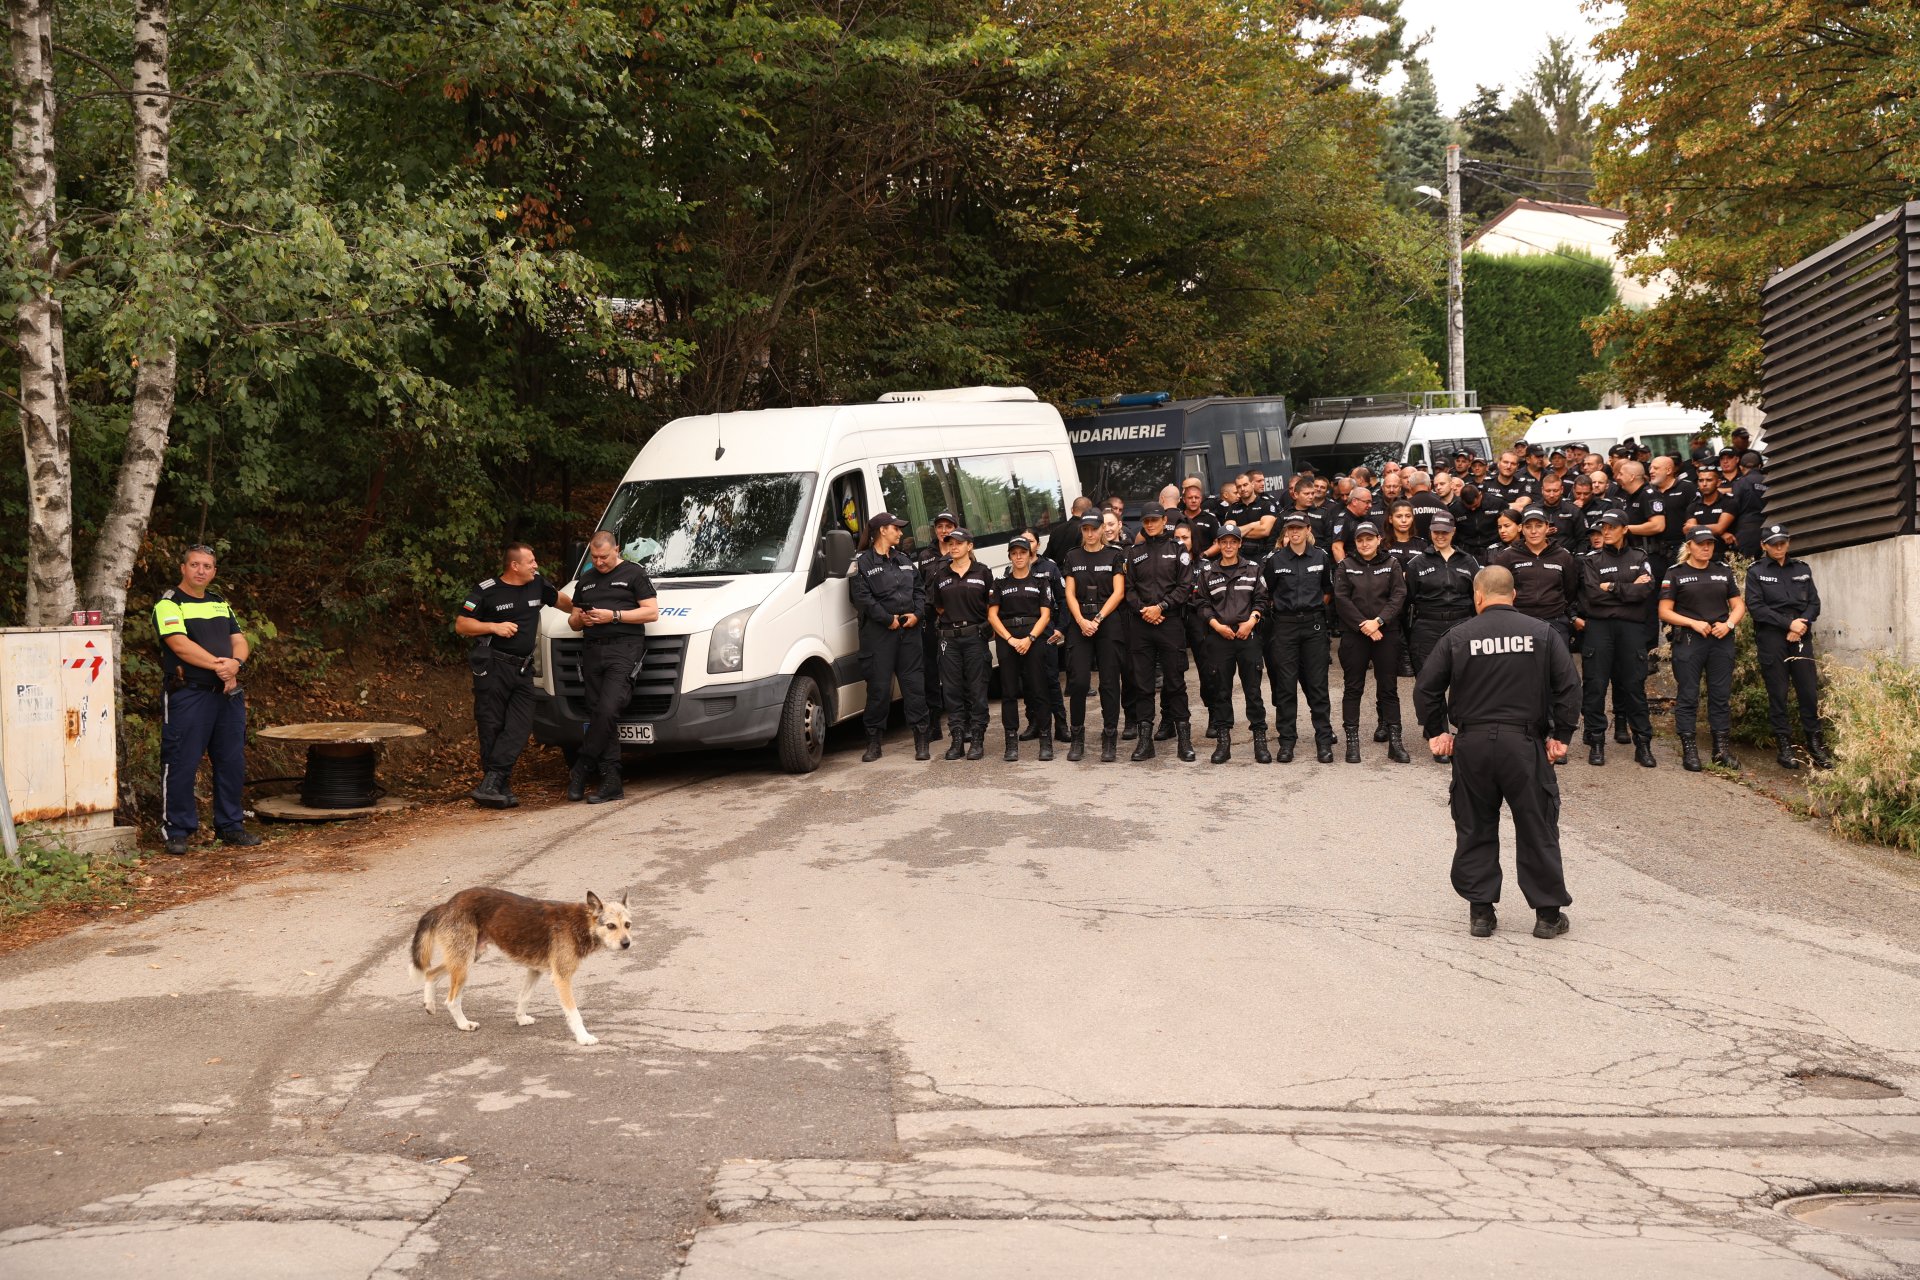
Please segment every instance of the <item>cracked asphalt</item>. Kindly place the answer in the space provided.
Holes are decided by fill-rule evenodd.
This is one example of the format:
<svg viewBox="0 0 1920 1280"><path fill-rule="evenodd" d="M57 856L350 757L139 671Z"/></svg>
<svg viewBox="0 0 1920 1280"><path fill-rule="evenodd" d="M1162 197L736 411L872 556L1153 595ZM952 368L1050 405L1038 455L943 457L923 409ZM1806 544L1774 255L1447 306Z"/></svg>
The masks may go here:
<svg viewBox="0 0 1920 1280"><path fill-rule="evenodd" d="M1920 1277L1920 1241L1821 1230L1774 1207L1813 1190L1920 1188L1920 866L1836 839L1730 780L1624 765L1562 769L1572 933L1536 942L1524 902L1508 900L1495 938L1474 940L1447 881L1446 770L1430 763L1272 766L1038 762L916 765L898 734L880 764L862 767L848 737L811 778L778 776L759 755L633 763L624 803L454 815L386 841L357 872L298 874L138 921L96 927L0 960L0 1276L531 1277L579 1271L688 1280L825 1277L1468 1277L1529 1268L1558 1277ZM575 983L596 1047L575 1046L544 982L525 1029L511 1017L516 973L483 958L465 1005L477 1032L421 1011L404 950L419 912L472 883L555 897L631 892L636 949L589 960ZM1860 1077L1889 1087L1809 1088L1806 1072Z"/></svg>

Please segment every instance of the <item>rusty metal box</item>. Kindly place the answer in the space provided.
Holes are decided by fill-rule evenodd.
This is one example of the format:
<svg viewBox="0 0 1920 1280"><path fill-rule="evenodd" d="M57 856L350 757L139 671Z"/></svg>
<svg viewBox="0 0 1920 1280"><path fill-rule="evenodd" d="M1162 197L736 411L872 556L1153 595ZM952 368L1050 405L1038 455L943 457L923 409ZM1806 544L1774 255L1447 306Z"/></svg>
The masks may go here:
<svg viewBox="0 0 1920 1280"><path fill-rule="evenodd" d="M57 829L77 832L113 826L117 792L117 760L112 627L102 625L0 629L0 760L14 821L44 823Z"/></svg>

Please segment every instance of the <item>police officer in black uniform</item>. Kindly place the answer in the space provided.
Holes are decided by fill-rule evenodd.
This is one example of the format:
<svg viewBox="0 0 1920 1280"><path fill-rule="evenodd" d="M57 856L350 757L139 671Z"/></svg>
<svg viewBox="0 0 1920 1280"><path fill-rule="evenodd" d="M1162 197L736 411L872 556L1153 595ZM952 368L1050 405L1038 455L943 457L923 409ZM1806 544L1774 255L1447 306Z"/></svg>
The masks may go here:
<svg viewBox="0 0 1920 1280"><path fill-rule="evenodd" d="M1125 593L1125 555L1119 548L1106 545L1099 516L1091 514L1081 517L1082 545L1067 552L1061 567L1066 580L1066 604L1070 625L1066 626L1070 740L1068 759L1076 762L1084 758L1086 702L1094 670L1098 669L1102 719L1101 762L1116 761L1123 655L1118 635L1119 624L1109 621L1122 606Z"/></svg>
<svg viewBox="0 0 1920 1280"><path fill-rule="evenodd" d="M1831 769L1832 761L1824 739L1819 707L1819 677L1810 632L1821 611L1821 600L1809 565L1790 556L1789 533L1783 524L1766 525L1760 541L1765 558L1748 569L1744 598L1755 625L1757 654L1768 693L1770 722L1776 737L1779 765L1790 770L1798 769L1787 700L1790 685L1795 695L1808 753L1816 769Z"/></svg>
<svg viewBox="0 0 1920 1280"><path fill-rule="evenodd" d="M194 788L201 758L209 758L212 768L214 816L217 836L223 844L252 848L262 842L261 837L245 829L242 796L245 777L245 695L238 680L250 653L249 643L225 597L209 589L218 568L213 548L197 543L183 555L179 585L162 593L152 609L165 677L161 742L164 848L169 855L186 855L192 833L199 829Z"/></svg>
<svg viewBox="0 0 1920 1280"><path fill-rule="evenodd" d="M935 571L926 598L935 618L943 701L950 719L947 760L982 760L988 716L989 629L987 622L993 583L991 572L972 558L973 542L967 530L955 527L943 536L946 563Z"/></svg>
<svg viewBox="0 0 1920 1280"><path fill-rule="evenodd" d="M1411 664L1416 677L1447 630L1474 615L1472 580L1482 567L1475 556L1457 548L1456 523L1447 511L1436 512L1429 522L1430 550L1410 558L1405 565L1411 622L1409 638ZM1436 757L1436 763L1447 763L1446 758Z"/></svg>
<svg viewBox="0 0 1920 1280"><path fill-rule="evenodd" d="M1741 555L1756 560L1761 554L1761 532L1766 522L1764 513L1768 495L1768 483L1762 454L1748 450L1740 456L1740 473L1729 494L1736 507L1734 527L1737 549Z"/></svg>
<svg viewBox="0 0 1920 1280"><path fill-rule="evenodd" d="M1020 699L1023 692L1034 716L1039 760L1053 759L1053 740L1049 722L1051 708L1043 687L1048 639L1056 606L1052 581L1033 567L1036 557L1032 541L1024 534L1012 538L1008 543L1009 569L994 582L987 615L989 626L995 634L1002 692L1002 720L1005 742L1004 761L1018 761Z"/></svg>
<svg viewBox="0 0 1920 1280"><path fill-rule="evenodd" d="M1491 557L1491 563L1508 569L1516 583L1516 607L1519 612L1549 623L1559 632L1563 641L1571 644L1574 602L1580 583L1579 567L1568 552L1552 543L1552 527L1545 512L1537 506L1528 508L1522 513L1520 545L1510 546Z"/></svg>
<svg viewBox="0 0 1920 1280"><path fill-rule="evenodd" d="M1265 709L1260 692L1261 656L1257 630L1267 605L1260 566L1239 556L1243 541L1238 525L1223 524L1218 535L1219 559L1195 567L1194 603L1209 631L1200 658L1210 672L1208 683L1214 701L1209 715L1219 728L1210 762L1217 764L1230 760L1231 731L1233 726L1232 695L1234 676L1239 675L1258 764L1272 763Z"/></svg>
<svg viewBox="0 0 1920 1280"><path fill-rule="evenodd" d="M601 803L621 798L623 791L620 762L619 717L628 700L645 651L645 625L658 619L657 591L643 568L624 559L612 532L600 529L589 542L589 565L576 582L568 626L583 633L582 676L589 719L567 789L567 799ZM586 796L587 783L597 768L601 784L591 797Z"/></svg>
<svg viewBox="0 0 1920 1280"><path fill-rule="evenodd" d="M1142 540L1128 549L1126 607L1129 612L1129 652L1135 696L1133 714L1138 726L1138 739L1129 759L1138 761L1155 758L1154 697L1156 672L1161 678L1166 711L1174 723L1178 757L1183 761L1194 760L1186 686L1187 658L1184 611L1190 587L1193 559L1168 528L1166 511L1151 504L1143 509L1140 517Z"/></svg>
<svg viewBox="0 0 1920 1280"><path fill-rule="evenodd" d="M1717 540L1714 546L1713 561L1724 562L1737 543L1737 536L1734 531L1735 505L1720 489L1720 473L1716 470L1709 469L1702 472L1697 494L1685 514L1684 529L1689 530L1694 527L1706 527L1714 532Z"/></svg>
<svg viewBox="0 0 1920 1280"><path fill-rule="evenodd" d="M1325 549L1311 543L1311 513L1296 509L1282 517L1283 542L1260 566L1268 600L1265 652L1273 706L1277 762L1292 763L1297 739L1297 707L1299 695L1304 692L1313 726L1317 759L1322 763L1332 763L1335 736L1331 724L1329 684L1330 658L1330 624L1327 607L1331 599L1332 559Z"/></svg>
<svg viewBox="0 0 1920 1280"><path fill-rule="evenodd" d="M930 740L938 740L942 735L941 722L945 706L940 671L938 636L930 615L922 636L925 693L929 716ZM918 549L914 558L920 576L923 595L929 592L935 575L945 564L944 537L959 525L953 513L942 511L935 515L931 523L931 539L929 545Z"/></svg>
<svg viewBox="0 0 1920 1280"><path fill-rule="evenodd" d="M1366 520L1355 527L1354 552L1339 563L1334 572L1334 606L1341 624L1340 659L1343 672L1343 721L1347 763L1360 763L1359 714L1367 674L1370 667L1376 684L1376 706L1380 727L1389 745L1388 757L1396 763L1410 763L1402 738L1401 711L1397 682L1401 637L1395 622L1406 602L1405 576L1399 562L1382 550L1379 527Z"/></svg>
<svg viewBox="0 0 1920 1280"><path fill-rule="evenodd" d="M860 664L867 691L862 723L868 740L863 762L879 760L894 679L900 683L905 715L914 735L916 761L930 758L928 712L924 689L924 653L920 634L928 608L917 564L898 548L907 526L904 520L885 511L869 519L849 584L850 599L860 619Z"/></svg>
<svg viewBox="0 0 1920 1280"><path fill-rule="evenodd" d="M1645 651L1642 646L1645 601L1657 591L1647 553L1626 546L1627 514L1613 508L1601 513L1602 547L1582 558L1580 600L1585 734L1590 765L1605 765L1606 697L1611 684L1616 714L1628 723L1637 763L1648 768L1656 765L1651 746L1652 731L1647 708Z"/></svg>
<svg viewBox="0 0 1920 1280"><path fill-rule="evenodd" d="M1580 715L1580 681L1567 646L1552 627L1513 608L1514 590L1510 571L1491 565L1477 576L1474 589L1478 615L1448 631L1415 683L1414 710L1435 754L1453 756L1451 807L1457 831L1451 883L1470 904L1470 933L1478 938L1493 934L1502 881L1499 847L1500 804L1510 808L1515 826L1517 872L1523 894L1536 914L1533 936L1549 940L1569 930L1564 908L1572 902L1565 887L1558 833L1559 795L1553 765L1563 761Z"/></svg>
<svg viewBox="0 0 1920 1280"><path fill-rule="evenodd" d="M1682 748L1683 767L1692 772L1702 771L1696 738L1701 678L1706 675L1714 763L1731 769L1740 767L1731 750L1731 683L1735 657L1735 631L1747 608L1730 568L1711 560L1715 538L1710 530L1698 526L1687 535L1685 558L1670 570L1660 589L1660 617L1671 629L1673 671L1676 682L1675 721Z"/></svg>
<svg viewBox="0 0 1920 1280"><path fill-rule="evenodd" d="M550 605L571 612L572 600L540 575L535 551L522 541L506 547L503 570L497 577L484 580L469 592L454 623L456 633L473 641L468 658L473 679L474 711L483 779L469 794L478 805L499 809L517 807L518 801L510 789L510 776L527 741L533 723L534 689L531 671L541 611Z"/></svg>
<svg viewBox="0 0 1920 1280"><path fill-rule="evenodd" d="M1534 505L1544 513L1551 528L1550 543L1575 555L1587 549L1587 531L1580 510L1566 497L1564 481L1557 473L1549 471L1541 478L1539 499Z"/></svg>
<svg viewBox="0 0 1920 1280"><path fill-rule="evenodd" d="M1041 694L1039 701L1046 704L1045 718L1052 727L1053 740L1062 744L1070 741L1067 713L1062 690L1061 674L1066 638L1062 629L1066 588L1064 575L1058 563L1037 550L1041 545L1036 530L1026 529L1023 534L1037 549L1032 571L1049 580L1053 612L1043 648ZM1037 727L1043 715L1037 702L1030 707L1027 727L1019 736L1023 742L1041 737ZM1076 523L1073 531L1077 537L1079 529ZM1044 758L1052 758L1050 750Z"/></svg>

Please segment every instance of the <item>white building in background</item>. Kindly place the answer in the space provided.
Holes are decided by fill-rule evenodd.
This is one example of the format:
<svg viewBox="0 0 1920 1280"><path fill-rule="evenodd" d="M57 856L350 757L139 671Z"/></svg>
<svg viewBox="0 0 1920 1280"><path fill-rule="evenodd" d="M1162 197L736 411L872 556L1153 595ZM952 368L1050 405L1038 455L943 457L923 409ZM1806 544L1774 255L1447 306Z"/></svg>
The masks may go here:
<svg viewBox="0 0 1920 1280"><path fill-rule="evenodd" d="M1597 206L1518 199L1476 230L1465 246L1466 251L1501 256L1530 256L1568 251L1589 254L1611 265L1618 297L1629 307L1644 308L1658 301L1668 291L1665 279L1642 280L1628 274L1616 242L1627 221L1626 213ZM1729 406L1724 418L1733 426L1746 426L1759 440L1762 414L1756 403L1742 399ZM1654 407L1665 402L1633 402L1611 392L1601 400L1601 408L1622 408L1634 403Z"/></svg>

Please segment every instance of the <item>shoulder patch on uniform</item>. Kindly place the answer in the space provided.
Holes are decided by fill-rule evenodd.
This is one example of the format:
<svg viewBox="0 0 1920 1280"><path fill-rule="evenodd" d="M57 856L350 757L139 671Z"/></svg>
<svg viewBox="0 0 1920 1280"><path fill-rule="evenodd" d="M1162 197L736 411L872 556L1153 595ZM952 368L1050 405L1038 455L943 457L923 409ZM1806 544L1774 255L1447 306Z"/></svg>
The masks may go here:
<svg viewBox="0 0 1920 1280"><path fill-rule="evenodd" d="M480 589L484 590L489 589L496 584L496 579L490 578L482 581L479 585Z"/></svg>

